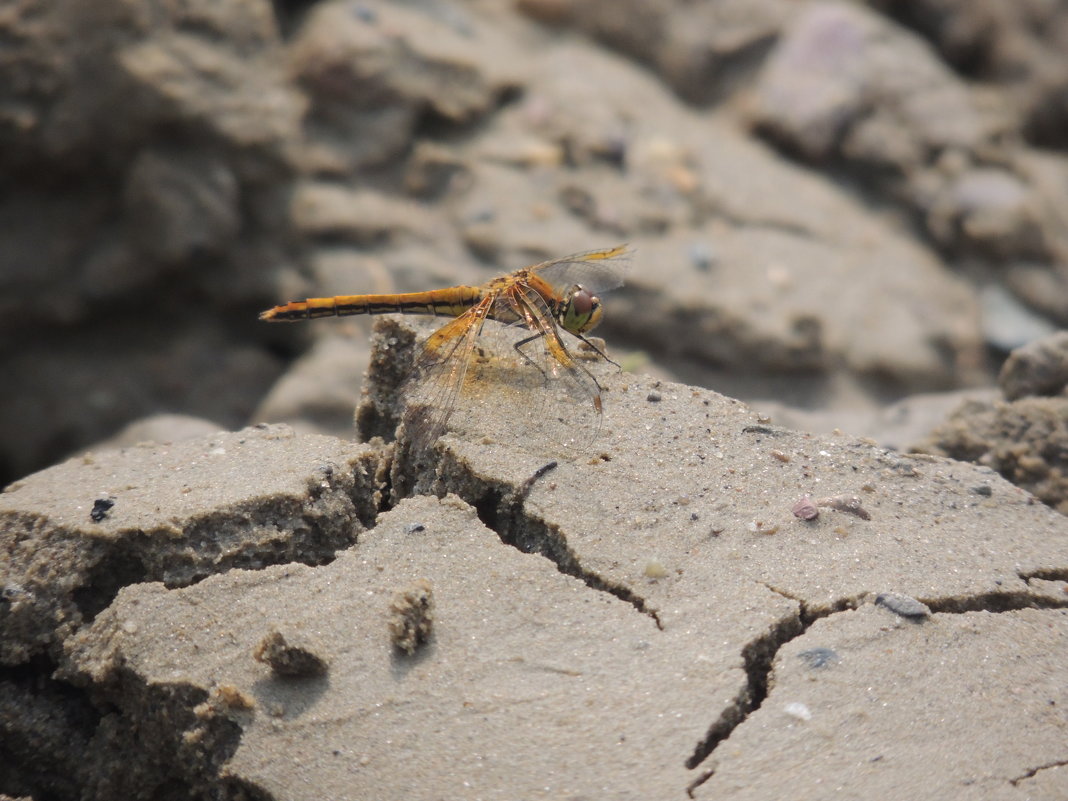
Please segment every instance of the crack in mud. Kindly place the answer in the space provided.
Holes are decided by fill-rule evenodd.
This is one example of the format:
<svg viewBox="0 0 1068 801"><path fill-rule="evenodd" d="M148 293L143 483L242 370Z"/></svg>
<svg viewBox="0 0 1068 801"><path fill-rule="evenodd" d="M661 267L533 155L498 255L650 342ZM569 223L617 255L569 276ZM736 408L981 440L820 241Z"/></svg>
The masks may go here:
<svg viewBox="0 0 1068 801"><path fill-rule="evenodd" d="M139 531L120 540L94 543L94 553L84 581L71 592L71 599L86 625L92 622L100 612L109 607L123 587L156 580L171 588L192 586L207 578L236 569L258 570L295 561L312 567L330 564L340 551L355 545L359 533L352 531L354 522L366 530L378 505L357 474L352 486L346 489L343 482L335 482L336 465L323 464L304 497L272 498L264 503L250 503L216 511L186 521L177 536L153 537L151 532ZM340 499L348 508L339 511L329 506Z"/></svg>
<svg viewBox="0 0 1068 801"><path fill-rule="evenodd" d="M558 528L529 516L524 507L527 485L510 491L487 485L478 498L463 498L475 508L481 521L499 536L502 542L526 553L539 554L552 562L560 572L578 579L594 590L608 593L631 605L638 611L652 618L658 628L662 626L656 611L647 605L643 598L626 586L606 580L601 576L583 567Z"/></svg>
<svg viewBox="0 0 1068 801"><path fill-rule="evenodd" d="M1068 567L1060 567L1058 568L1042 568L1029 573L1025 572L1017 572L1017 576L1028 584L1034 579L1053 581L1068 581Z"/></svg>
<svg viewBox="0 0 1068 801"><path fill-rule="evenodd" d="M704 739L686 762L686 768L694 769L707 758L723 740L727 739L736 727L761 706L768 694L768 683L774 658L781 647L804 632L808 628L799 614L782 618L766 632L748 643L741 651L747 679L746 687L738 694L733 703L727 706L709 729Z"/></svg>
<svg viewBox="0 0 1068 801"><path fill-rule="evenodd" d="M1041 609L1049 609L1068 608L1068 596L1061 600L1025 592L999 592L995 591L968 596L952 596L944 598L921 598L917 599L928 606L932 613L953 614L981 611L996 613L1016 611L1028 608Z"/></svg>
<svg viewBox="0 0 1068 801"><path fill-rule="evenodd" d="M829 604L814 605L796 594L762 581L767 590L799 604L797 615L783 618L768 631L750 642L743 648L742 655L747 678L747 685L711 725L704 739L686 761L687 769L695 769L708 759L722 742L729 738L733 731L759 709L767 697L775 658L781 648L806 632L818 620L841 612L859 608L871 593L842 597ZM1068 608L1068 597L1063 601L1024 592L991 592L967 596L917 599L929 607L932 613L955 614L977 611L999 613L1031 608L1041 609ZM686 788L687 795L693 799L695 790L715 775L715 766L700 773ZM1052 569L1038 572L1029 577L1064 581L1065 571ZM1044 769L1061 766L1068 763L1058 762L1041 766L1012 781L1014 785Z"/></svg>
<svg viewBox="0 0 1068 801"><path fill-rule="evenodd" d="M1040 772L1051 769L1061 767L1068 767L1068 759L1054 761L1037 766L1029 770L1020 776L1010 779L1009 783L1015 787L1021 782L1034 777Z"/></svg>
<svg viewBox="0 0 1068 801"><path fill-rule="evenodd" d="M798 604L797 613L782 618L768 631L746 644L742 650L743 663L747 678L746 686L710 727L705 737L685 763L688 769L695 769L709 758L721 742L729 738L733 731L761 707L767 697L775 657L783 646L806 632L816 620L838 612L856 608L860 597L842 598L829 605L816 608L801 598L767 583L762 583L768 590ZM685 790L691 798L694 790L714 775L715 767L703 772Z"/></svg>
<svg viewBox="0 0 1068 801"><path fill-rule="evenodd" d="M481 522L498 536L503 543L526 553L541 555L553 563L560 572L579 580L595 591L608 593L629 604L641 613L650 617L659 629L663 628L656 611L629 587L608 580L583 566L568 544L566 535L556 526L534 518L526 513L525 502L537 481L558 466L554 460L536 469L520 485L479 477L446 450L437 466L434 487L442 493L453 493L474 508ZM392 478L388 491L383 489L383 497L390 496L391 509L407 497L419 495L415 488L423 485L419 476L430 477L435 473L429 466L416 464L408 453L402 456L389 472Z"/></svg>
<svg viewBox="0 0 1068 801"><path fill-rule="evenodd" d="M240 727L214 708L198 716L195 707L205 701L194 688L174 685L167 689L146 688L116 666L103 680L61 678L61 644L53 630L47 637L39 636L23 660L0 669L0 794L48 798L125 797L134 792L122 782L155 781L192 790L187 780L194 776L196 786L210 787L239 742ZM128 531L122 539L93 539L77 553L83 574L79 582L70 581L66 596L49 596L57 619L67 618L80 631L112 604L122 588L150 581L161 581L170 588L189 586L234 569L257 570L292 561L318 567L332 562L340 551L355 544L360 533L371 526L380 504L381 470L389 455L382 451L371 482L355 462L347 476L336 463L323 462L310 478L303 495L276 495L194 516L163 538L153 538L153 531ZM164 720L158 741L171 743L159 753L146 755L143 748L118 722ZM185 715L200 739L192 750L168 737L180 715ZM34 599L36 589L8 584L4 601ZM143 756L136 764L116 759L118 752ZM153 705L170 710L165 714L143 714L144 707ZM120 765L124 775L106 772ZM188 770L173 767L184 759Z"/></svg>
<svg viewBox="0 0 1068 801"><path fill-rule="evenodd" d="M583 567L558 527L531 516L525 508L525 501L535 482L556 465L551 463L535 472L523 484L513 485L477 478L457 463L453 463L450 470L439 470L438 476L451 475L452 479L441 479L442 486L457 494L476 509L479 519L505 543L527 553L537 553L552 561L561 572L579 579L592 589L610 593L651 617L662 628L656 612L628 587L613 583ZM819 619L859 607L876 594L867 592L815 604L784 589L765 583L767 589L798 604L796 614L783 617L767 631L744 646L741 654L747 679L745 687L722 710L685 763L687 769L694 770L706 764L721 743L762 706L768 695L775 657L783 646L803 634ZM917 599L929 607L932 613L957 614L974 611L1005 612L1029 608L1068 608L1068 596L1063 601L1026 591L995 591L967 596L952 596ZM1020 579L1068 580L1068 570L1052 568L1019 575ZM689 798L717 772L714 764L700 772L685 789ZM417 483L408 475L409 487Z"/></svg>

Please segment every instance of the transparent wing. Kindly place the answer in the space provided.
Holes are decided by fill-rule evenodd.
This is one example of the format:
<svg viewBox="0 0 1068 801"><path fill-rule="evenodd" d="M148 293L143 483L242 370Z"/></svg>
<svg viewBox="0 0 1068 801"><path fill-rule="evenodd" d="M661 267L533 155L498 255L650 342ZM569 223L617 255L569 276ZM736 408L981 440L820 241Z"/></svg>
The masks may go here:
<svg viewBox="0 0 1068 801"><path fill-rule="evenodd" d="M493 294L428 337L404 392L408 403L404 425L414 449L428 449L447 428L467 438L505 442L523 439L530 447L545 443L585 449L599 432L602 405L600 385L578 357L569 350L545 300L532 288L519 281ZM508 326L495 322L494 316L518 319Z"/></svg>
<svg viewBox="0 0 1068 801"><path fill-rule="evenodd" d="M602 388L578 354L569 348L570 335L565 335L558 326L545 299L531 286L518 282L503 293L505 301L520 319L507 327L494 326L494 350L503 358L479 363L481 381L477 383L504 401L509 412L500 436L512 439L520 437L531 445L541 443L581 453L590 446L600 430L602 411ZM484 414L479 418L480 434L492 421L494 416ZM488 435L495 438L499 435L491 430Z"/></svg>
<svg viewBox="0 0 1068 801"><path fill-rule="evenodd" d="M547 261L530 267L530 271L538 275L556 288L562 294L574 284L580 284L594 293L604 292L618 287L623 284L630 266L629 259L630 249L625 245L620 245L615 248L582 252Z"/></svg>
<svg viewBox="0 0 1068 801"><path fill-rule="evenodd" d="M425 450L444 432L454 411L472 363L476 356L476 349L481 331L495 298L487 295L483 300L430 335L426 341L405 384L406 409L404 419L407 436L415 450Z"/></svg>

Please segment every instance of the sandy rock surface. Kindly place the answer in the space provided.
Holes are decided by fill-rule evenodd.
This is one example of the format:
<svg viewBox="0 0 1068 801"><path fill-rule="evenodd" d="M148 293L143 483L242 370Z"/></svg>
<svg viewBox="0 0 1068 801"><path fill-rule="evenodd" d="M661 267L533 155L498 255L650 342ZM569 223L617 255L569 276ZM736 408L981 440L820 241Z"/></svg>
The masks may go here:
<svg viewBox="0 0 1068 801"><path fill-rule="evenodd" d="M2 778L13 791L144 799L177 782L193 797L563 797L768 797L786 790L816 799L832 784L863 796L934 784L944 798L1008 797L1021 785L1035 798L1055 798L1063 730L1068 640L1068 521L987 469L930 456L905 456L846 435L824 439L772 426L743 405L709 391L630 376L591 362L607 393L606 412L592 450L577 454L546 436L548 422L500 392L479 399L480 415L504 421L511 436L494 438L456 426L432 455L397 446L366 446L270 427L101 454L58 466L19 482L2 495L6 551L14 556L3 578L4 661L52 665L33 692L20 680L8 681L9 749L18 759ZM386 321L375 341L403 349L415 332ZM401 645L397 615L420 621L421 635ZM807 496L819 514L804 521L792 509ZM375 386L370 405L397 390Z"/></svg>

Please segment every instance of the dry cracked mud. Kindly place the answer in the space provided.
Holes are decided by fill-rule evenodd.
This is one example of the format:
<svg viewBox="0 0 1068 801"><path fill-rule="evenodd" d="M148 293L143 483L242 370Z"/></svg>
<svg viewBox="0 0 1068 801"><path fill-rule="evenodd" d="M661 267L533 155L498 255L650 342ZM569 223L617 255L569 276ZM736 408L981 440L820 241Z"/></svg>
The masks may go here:
<svg viewBox="0 0 1068 801"><path fill-rule="evenodd" d="M1068 520L986 468L931 456L900 454L848 436L813 436L774 426L740 403L706 390L619 373L608 365L591 365L608 392L604 420L592 449L571 453L537 430L557 421L527 418L511 397L487 394L481 413L512 425L511 436L489 437L455 429L429 455L378 440L362 445L274 426L90 455L28 477L0 495L4 552L0 692L5 731L1 786L37 798L711 798L826 797L1063 798L1068 774ZM397 599L414 586L432 588L433 619L409 654L390 634ZM398 373L379 372L360 420L365 429L388 429ZM318 669L287 674L261 658L264 642L283 642ZM385 319L375 341L397 358L415 339L410 325ZM806 494L818 503L818 517L802 521L791 509Z"/></svg>

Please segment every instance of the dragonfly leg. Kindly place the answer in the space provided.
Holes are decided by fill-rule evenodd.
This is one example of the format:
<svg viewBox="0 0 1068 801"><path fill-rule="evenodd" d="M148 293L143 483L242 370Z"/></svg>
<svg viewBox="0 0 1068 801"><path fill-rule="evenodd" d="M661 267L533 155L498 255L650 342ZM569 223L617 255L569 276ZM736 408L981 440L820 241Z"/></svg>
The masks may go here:
<svg viewBox="0 0 1068 801"><path fill-rule="evenodd" d="M513 346L515 350L523 360L537 369L542 374L543 378L548 379L548 377L540 365L533 359L528 356L522 349L522 347L545 336L545 332L541 331L517 342Z"/></svg>
<svg viewBox="0 0 1068 801"><path fill-rule="evenodd" d="M543 331L532 335L516 343L513 347L522 358L537 369L548 381L549 377L541 366L522 351L522 346L546 336L547 332ZM568 369L573 373L580 369L586 375L596 388L595 399L596 409L600 410L601 406L600 395L602 388L594 375L583 365L574 361ZM576 335L603 358L617 367L621 367L617 363L608 358L603 352L581 335Z"/></svg>
<svg viewBox="0 0 1068 801"><path fill-rule="evenodd" d="M612 364L618 368L622 369L620 365L609 357L591 341L581 334L575 334L582 342L596 353L607 362Z"/></svg>

